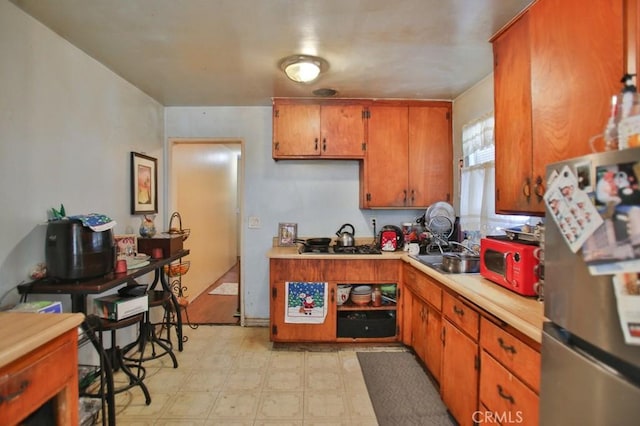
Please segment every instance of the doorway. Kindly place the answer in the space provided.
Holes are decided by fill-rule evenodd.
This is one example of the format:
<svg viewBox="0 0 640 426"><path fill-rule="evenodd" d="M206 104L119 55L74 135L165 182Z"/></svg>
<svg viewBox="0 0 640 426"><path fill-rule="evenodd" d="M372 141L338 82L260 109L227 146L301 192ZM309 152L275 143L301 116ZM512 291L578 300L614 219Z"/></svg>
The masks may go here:
<svg viewBox="0 0 640 426"><path fill-rule="evenodd" d="M239 324L242 318L240 261L241 247L240 224L243 162L242 157L242 141L226 139L175 139L170 141L170 164L168 170L169 193L168 202L169 210L180 213L183 228L190 229L190 234L184 244L190 251L189 259L191 263L189 272L182 277L181 287L190 304L185 315L191 323L211 323L211 313L215 313L215 323L228 324ZM236 294L214 295L209 292L223 283L230 285L236 283ZM229 310L229 315L219 315ZM190 317L191 310L195 317Z"/></svg>

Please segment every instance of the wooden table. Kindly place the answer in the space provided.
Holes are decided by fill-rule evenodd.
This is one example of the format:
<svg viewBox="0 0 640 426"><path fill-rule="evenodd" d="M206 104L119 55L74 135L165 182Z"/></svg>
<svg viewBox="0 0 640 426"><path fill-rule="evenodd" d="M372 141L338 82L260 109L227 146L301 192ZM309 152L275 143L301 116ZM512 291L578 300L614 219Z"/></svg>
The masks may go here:
<svg viewBox="0 0 640 426"><path fill-rule="evenodd" d="M0 423L11 425L18 424L44 404L53 398L56 416L56 425L78 425L78 334L77 327L83 322L84 314L49 314L6 312L0 312Z"/></svg>

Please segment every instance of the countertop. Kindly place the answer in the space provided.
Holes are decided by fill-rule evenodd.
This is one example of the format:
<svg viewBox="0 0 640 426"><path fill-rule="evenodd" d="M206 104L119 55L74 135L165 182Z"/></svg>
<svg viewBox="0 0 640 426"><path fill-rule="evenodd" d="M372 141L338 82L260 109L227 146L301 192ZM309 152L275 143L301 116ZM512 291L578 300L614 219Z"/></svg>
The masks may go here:
<svg viewBox="0 0 640 426"><path fill-rule="evenodd" d="M0 312L0 358L0 367L4 367L51 340L80 325L84 319L84 315L79 313L69 314L50 314L15 312Z"/></svg>
<svg viewBox="0 0 640 426"><path fill-rule="evenodd" d="M400 259L410 264L418 270L432 277L479 307L508 324L533 340L540 343L544 313L543 303L534 298L521 296L502 287L482 277L478 274L447 274L441 273L427 266L412 258L405 252L384 252L380 254L367 255L329 254L309 253L299 254L296 247L273 247L268 253L268 258L293 259L313 259L352 260L356 259L379 260L387 260Z"/></svg>

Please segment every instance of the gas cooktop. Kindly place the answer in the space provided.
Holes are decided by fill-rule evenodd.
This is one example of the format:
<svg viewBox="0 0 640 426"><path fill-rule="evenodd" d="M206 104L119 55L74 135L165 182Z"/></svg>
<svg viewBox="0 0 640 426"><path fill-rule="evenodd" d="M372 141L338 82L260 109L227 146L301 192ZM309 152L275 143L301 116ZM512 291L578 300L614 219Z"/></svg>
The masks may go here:
<svg viewBox="0 0 640 426"><path fill-rule="evenodd" d="M298 248L299 254L333 254L337 255L348 254L381 254L381 250L373 245L359 245L346 247L337 245L317 247L310 247L303 245Z"/></svg>

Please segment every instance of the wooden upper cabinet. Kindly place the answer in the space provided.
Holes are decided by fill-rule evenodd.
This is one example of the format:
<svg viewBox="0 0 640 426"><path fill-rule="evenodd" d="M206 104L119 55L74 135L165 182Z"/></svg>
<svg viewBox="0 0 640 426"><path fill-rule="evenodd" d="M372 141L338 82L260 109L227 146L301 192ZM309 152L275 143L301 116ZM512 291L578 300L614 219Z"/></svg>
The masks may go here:
<svg viewBox="0 0 640 426"><path fill-rule="evenodd" d="M274 159L318 157L333 158L360 159L364 157L365 127L364 106L356 104L326 104L304 102L281 101L275 100L273 108L273 138L272 155Z"/></svg>
<svg viewBox="0 0 640 426"><path fill-rule="evenodd" d="M451 114L450 106L440 107L409 107L409 166L408 183L410 203L411 207L426 207L438 201L452 202L453 168L453 160Z"/></svg>
<svg viewBox="0 0 640 426"><path fill-rule="evenodd" d="M535 90L532 94L533 150L533 177L544 176L546 165L561 160L590 153L589 138L603 132L609 115L612 95L619 93L622 86L620 80L624 73L623 24L623 0L591 0L586 8L581 0L546 0L535 3L530 10L531 46L531 79Z"/></svg>
<svg viewBox="0 0 640 426"><path fill-rule="evenodd" d="M364 108L360 105L323 105L321 108L321 155L337 158L341 157L354 158L363 158L365 154L365 125Z"/></svg>
<svg viewBox="0 0 640 426"><path fill-rule="evenodd" d="M530 206L531 201L532 151L531 91L529 36L529 16L525 14L506 31L493 41L494 65L494 95L496 183L496 212L521 211L529 211L536 208ZM535 206L539 209L544 206Z"/></svg>
<svg viewBox="0 0 640 426"><path fill-rule="evenodd" d="M289 104L274 104L273 113L273 158L281 158L301 156L316 156L320 154L320 106L305 104L301 105Z"/></svg>
<svg viewBox="0 0 640 426"><path fill-rule="evenodd" d="M363 173L361 177L361 208L424 208L437 201L451 201L453 176L452 165L451 108L450 102L412 103L402 104L373 104L369 106L368 133L368 141Z"/></svg>
<svg viewBox="0 0 640 426"><path fill-rule="evenodd" d="M369 110L367 151L364 165L365 169L365 175L361 182L364 187L365 197L364 195L365 208L403 207L407 206L408 196L407 188L408 184L408 164L409 160L408 137L408 106L385 106L370 106Z"/></svg>
<svg viewBox="0 0 640 426"><path fill-rule="evenodd" d="M592 0L586 8L580 0L538 0L510 26L493 39L494 50L496 165L496 211L500 213L517 213L544 214L544 206L542 197L546 188L545 173L547 164L590 153L589 139L603 131L608 116L611 96L619 92L621 87L620 80L624 72L623 21L623 0ZM526 163L525 156L530 156L530 167ZM526 116L530 104L530 118ZM530 120L531 131L526 130Z"/></svg>

